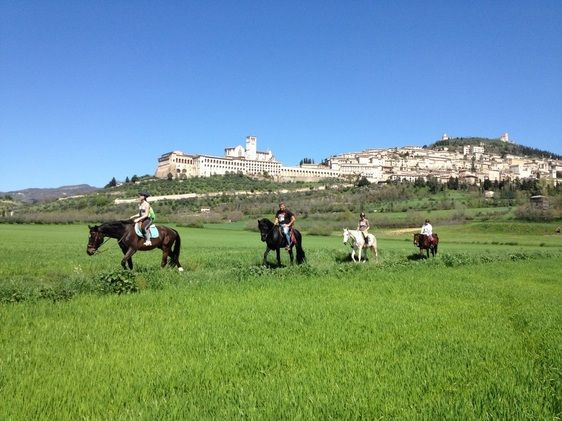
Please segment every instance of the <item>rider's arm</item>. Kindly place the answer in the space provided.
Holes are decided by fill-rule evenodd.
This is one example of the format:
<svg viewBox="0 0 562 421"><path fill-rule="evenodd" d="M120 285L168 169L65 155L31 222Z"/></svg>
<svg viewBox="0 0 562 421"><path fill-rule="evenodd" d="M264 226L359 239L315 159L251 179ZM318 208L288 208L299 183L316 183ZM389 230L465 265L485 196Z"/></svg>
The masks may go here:
<svg viewBox="0 0 562 421"><path fill-rule="evenodd" d="M294 215L293 216L292 214L291 219L288 225L289 226L293 226L295 221L296 221L296 219Z"/></svg>
<svg viewBox="0 0 562 421"><path fill-rule="evenodd" d="M139 214L134 221L135 222L140 222L148 218L149 213L150 205L147 204L142 206L142 211L139 211Z"/></svg>

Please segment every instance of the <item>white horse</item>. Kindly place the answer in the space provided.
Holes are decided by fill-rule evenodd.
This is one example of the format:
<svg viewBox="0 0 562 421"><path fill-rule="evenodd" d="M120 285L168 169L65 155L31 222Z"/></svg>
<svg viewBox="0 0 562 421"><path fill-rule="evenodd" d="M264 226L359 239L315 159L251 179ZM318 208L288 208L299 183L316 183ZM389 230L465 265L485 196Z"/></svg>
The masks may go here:
<svg viewBox="0 0 562 421"><path fill-rule="evenodd" d="M352 252L351 257L354 262L361 261L362 253L362 249L371 249L371 250L377 258L378 254L377 247L377 242L376 237L372 234L367 234L367 241L366 243L362 232L358 230L348 230L346 227L343 231L343 243L346 244L350 242L352 248ZM358 255L358 260L355 259L356 252Z"/></svg>

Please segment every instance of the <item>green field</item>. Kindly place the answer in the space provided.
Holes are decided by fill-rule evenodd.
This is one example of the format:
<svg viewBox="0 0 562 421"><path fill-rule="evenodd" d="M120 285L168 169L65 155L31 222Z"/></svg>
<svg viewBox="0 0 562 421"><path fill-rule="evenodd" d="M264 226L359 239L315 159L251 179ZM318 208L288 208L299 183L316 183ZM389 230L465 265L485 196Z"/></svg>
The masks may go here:
<svg viewBox="0 0 562 421"><path fill-rule="evenodd" d="M361 265L349 262L349 251L336 233L329 237L303 235L308 264L271 269L260 267L264 248L257 233L244 230L246 220L235 224L213 225L200 229L180 227L184 273L159 268L160 252L135 254L136 271L128 277L119 271L121 253L112 239L97 256L86 256L87 229L85 225L0 225L0 419L183 419L279 418L284 419L380 418L403 419L560 419L562 413L562 240L548 224L480 223L439 228L440 250L436 259L419 259L411 242L413 230L376 231L381 256ZM135 293L117 294L108 287L107 279L132 281Z"/></svg>

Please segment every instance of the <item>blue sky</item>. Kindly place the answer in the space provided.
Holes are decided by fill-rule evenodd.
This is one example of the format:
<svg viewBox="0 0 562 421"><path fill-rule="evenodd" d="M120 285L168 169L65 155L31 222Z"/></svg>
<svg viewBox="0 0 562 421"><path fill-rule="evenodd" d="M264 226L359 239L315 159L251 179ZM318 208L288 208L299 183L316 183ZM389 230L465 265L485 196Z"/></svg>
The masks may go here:
<svg viewBox="0 0 562 421"><path fill-rule="evenodd" d="M504 131L520 144L562 154L562 0L482 1L305 0L267 1L187 0L181 1L49 1L1 0L0 5L0 145L3 152L0 192L32 187L52 187L85 183L101 187L112 179L154 173L159 155L174 150L223 156L224 148L244 143L246 135L258 136L258 150L271 150L282 163L293 166L306 157L319 161L334 154L371 148L431 144L446 132L451 136L499 137Z"/></svg>

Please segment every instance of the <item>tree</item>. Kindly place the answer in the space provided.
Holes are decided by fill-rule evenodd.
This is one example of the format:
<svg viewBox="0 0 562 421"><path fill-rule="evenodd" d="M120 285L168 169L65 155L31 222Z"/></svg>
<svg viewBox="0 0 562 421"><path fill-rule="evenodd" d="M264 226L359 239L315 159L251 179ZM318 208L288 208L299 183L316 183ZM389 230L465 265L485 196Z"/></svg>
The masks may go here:
<svg viewBox="0 0 562 421"><path fill-rule="evenodd" d="M423 187L427 184L426 183L423 177L420 176L415 179L414 184L415 187Z"/></svg>
<svg viewBox="0 0 562 421"><path fill-rule="evenodd" d="M429 189L430 193L434 194L438 192L440 189L440 185L436 177L428 177L428 180L426 181L426 185Z"/></svg>
<svg viewBox="0 0 562 421"><path fill-rule="evenodd" d="M304 158L299 162L299 166L302 166L304 164L313 164L315 163L314 159L310 158Z"/></svg>
<svg viewBox="0 0 562 421"><path fill-rule="evenodd" d="M117 182L114 176L109 183L104 187L106 188L115 187L117 184Z"/></svg>
<svg viewBox="0 0 562 421"><path fill-rule="evenodd" d="M458 190L459 188L459 182L458 177L454 177L454 179L452 176L448 179L447 184L447 188L451 190Z"/></svg>
<svg viewBox="0 0 562 421"><path fill-rule="evenodd" d="M129 183L130 181L129 177L127 176L125 180L125 183Z"/></svg>
<svg viewBox="0 0 562 421"><path fill-rule="evenodd" d="M138 181L138 177L137 175L133 175L131 179L131 183L132 182L134 183Z"/></svg>
<svg viewBox="0 0 562 421"><path fill-rule="evenodd" d="M491 180L487 179L485 179L483 183L483 190L491 190L492 186L492 184Z"/></svg>
<svg viewBox="0 0 562 421"><path fill-rule="evenodd" d="M357 181L355 185L357 186L355 187L360 187L367 186L371 184L369 181L366 177L362 176Z"/></svg>

